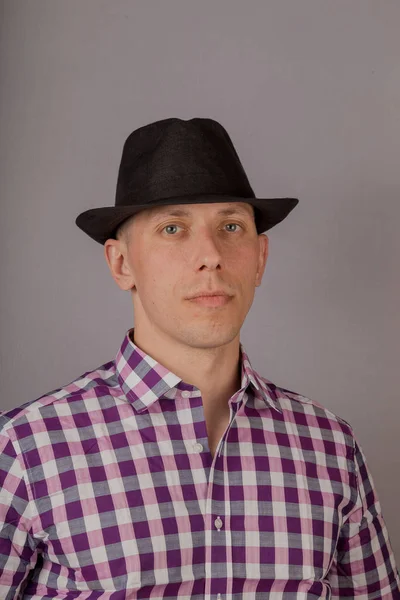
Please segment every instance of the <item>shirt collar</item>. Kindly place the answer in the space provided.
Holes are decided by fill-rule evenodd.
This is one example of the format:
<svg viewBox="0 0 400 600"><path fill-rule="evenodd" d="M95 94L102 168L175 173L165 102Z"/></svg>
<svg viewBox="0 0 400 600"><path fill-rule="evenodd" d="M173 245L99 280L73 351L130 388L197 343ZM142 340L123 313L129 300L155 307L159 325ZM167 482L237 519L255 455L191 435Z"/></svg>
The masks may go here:
<svg viewBox="0 0 400 600"><path fill-rule="evenodd" d="M122 343L117 353L115 361L117 378L122 390L137 412L142 412L163 396L173 399L183 391L188 391L198 395L199 391L194 385L186 383L182 379L137 346L132 339L134 335L134 328L130 328L126 333ZM240 344L241 368L241 389L246 390L250 385L258 392L258 396L262 398L268 406L281 412L276 402L276 396L273 392L276 386L272 383L272 388L264 381L260 377L252 367L248 356L242 344Z"/></svg>

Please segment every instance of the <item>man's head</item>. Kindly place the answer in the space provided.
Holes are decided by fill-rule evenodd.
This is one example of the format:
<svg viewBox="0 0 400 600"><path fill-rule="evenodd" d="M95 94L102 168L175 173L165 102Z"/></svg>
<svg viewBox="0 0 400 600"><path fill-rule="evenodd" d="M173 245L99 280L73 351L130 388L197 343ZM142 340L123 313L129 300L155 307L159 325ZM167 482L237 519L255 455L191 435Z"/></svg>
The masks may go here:
<svg viewBox="0 0 400 600"><path fill-rule="evenodd" d="M254 298L255 288L261 284L268 253L268 238L265 234L257 235L253 207L247 202L224 203L188 204L161 206L143 210L124 222L117 232L117 239L108 239L104 245L105 256L114 279L122 290L131 290L134 308L135 326L144 331L156 331L165 339L169 339L194 348L214 348L227 344L237 337ZM211 306L188 299L197 293L221 291L230 296L222 306Z"/></svg>

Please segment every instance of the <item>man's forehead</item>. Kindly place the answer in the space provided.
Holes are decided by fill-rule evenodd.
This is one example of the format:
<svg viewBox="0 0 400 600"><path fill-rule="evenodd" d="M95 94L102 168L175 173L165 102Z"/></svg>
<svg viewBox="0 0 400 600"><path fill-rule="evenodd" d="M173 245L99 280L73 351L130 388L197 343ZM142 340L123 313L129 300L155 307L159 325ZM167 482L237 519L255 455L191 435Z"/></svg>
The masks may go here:
<svg viewBox="0 0 400 600"><path fill-rule="evenodd" d="M223 216L224 215L244 214L253 215L253 209L252 205L248 203L235 202L233 203L204 203L190 204L172 205L158 206L147 209L145 209L146 217L151 221L161 216L185 216L189 217L197 212L204 211L214 214Z"/></svg>

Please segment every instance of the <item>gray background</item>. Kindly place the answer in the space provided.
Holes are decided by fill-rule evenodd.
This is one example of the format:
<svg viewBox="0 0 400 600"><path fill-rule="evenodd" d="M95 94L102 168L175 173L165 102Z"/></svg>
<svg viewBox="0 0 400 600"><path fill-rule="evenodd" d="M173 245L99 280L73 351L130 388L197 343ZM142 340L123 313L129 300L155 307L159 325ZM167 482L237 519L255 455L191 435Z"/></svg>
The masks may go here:
<svg viewBox="0 0 400 600"><path fill-rule="evenodd" d="M78 213L91 207L113 205L116 179L123 142L133 129L160 118L204 116L218 119L229 131L258 196L296 196L301 202L288 219L269 232L270 255L263 281L242 331L242 340L256 369L275 383L309 396L351 422L365 451L378 490L395 552L400 561L399 476L399 366L400 312L399 304L400 214L400 2L364 0L187 1L61 0L2 1L0 62L1 135L0 150L1 388L0 411L20 405L113 358L126 330L134 324L130 293L121 292L110 276L101 247L73 224Z"/></svg>

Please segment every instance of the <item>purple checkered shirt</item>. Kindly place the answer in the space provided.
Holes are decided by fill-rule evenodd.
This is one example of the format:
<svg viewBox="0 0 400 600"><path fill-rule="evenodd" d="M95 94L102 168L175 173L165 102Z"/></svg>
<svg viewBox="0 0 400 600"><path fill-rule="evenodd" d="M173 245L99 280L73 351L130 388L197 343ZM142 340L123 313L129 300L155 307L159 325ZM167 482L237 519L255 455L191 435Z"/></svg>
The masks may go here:
<svg viewBox="0 0 400 600"><path fill-rule="evenodd" d="M399 578L377 497L362 452L348 424L315 402L275 385L255 372L241 344L241 388L229 400L230 422L212 457L210 452L200 390L185 382L135 345L130 338L133 328L127 332L116 358L65 386L0 415L1 428L0 557L0 599L126 600L143 599L163 600L322 599L332 598L383 599L400 598Z"/></svg>

